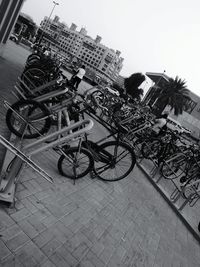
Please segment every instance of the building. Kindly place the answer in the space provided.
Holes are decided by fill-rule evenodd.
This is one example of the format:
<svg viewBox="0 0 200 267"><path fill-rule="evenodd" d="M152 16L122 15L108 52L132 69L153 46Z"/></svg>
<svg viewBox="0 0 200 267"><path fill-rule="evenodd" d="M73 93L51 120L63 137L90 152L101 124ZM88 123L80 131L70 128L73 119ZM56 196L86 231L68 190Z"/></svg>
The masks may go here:
<svg viewBox="0 0 200 267"><path fill-rule="evenodd" d="M173 114L173 110L170 110L170 107L166 107L166 109L169 113L169 116L175 120L181 123L181 125L188 129L192 131L192 135L197 138L200 138L200 97L193 93L193 92L189 91L190 101L188 101L187 106L184 110L182 114L176 116ZM162 88L163 85L168 82L170 78L165 74L163 73L154 73L148 72L147 71L146 76L150 78L154 84L150 87L143 100L144 103L153 107L156 101L157 96L156 98L155 92L158 88Z"/></svg>
<svg viewBox="0 0 200 267"><path fill-rule="evenodd" d="M6 43L11 33L16 21L17 21L18 16L23 4L24 0L0 0L0 54L2 54Z"/></svg>
<svg viewBox="0 0 200 267"><path fill-rule="evenodd" d="M26 14L22 13L20 13L16 22L13 29L13 33L14 33L19 36L21 36L27 39L28 40L32 41L36 33L37 28L36 24L31 17Z"/></svg>
<svg viewBox="0 0 200 267"><path fill-rule="evenodd" d="M97 35L95 39L92 39L87 33L86 29L82 27L78 32L77 27L73 22L69 28L65 23L59 21L59 17L55 16L53 20L51 20L47 17L44 18L40 25L40 30L42 30L44 34L44 41L48 42L54 50L58 52L61 56L66 57L72 62L80 62L84 64L89 72L95 72L95 74L110 83L115 82L123 66L123 59L120 55L120 51L116 51L107 47L101 43L101 37Z"/></svg>
<svg viewBox="0 0 200 267"><path fill-rule="evenodd" d="M117 84L122 88L124 88L124 83L125 77L124 77L120 75L119 74L116 80L116 84Z"/></svg>

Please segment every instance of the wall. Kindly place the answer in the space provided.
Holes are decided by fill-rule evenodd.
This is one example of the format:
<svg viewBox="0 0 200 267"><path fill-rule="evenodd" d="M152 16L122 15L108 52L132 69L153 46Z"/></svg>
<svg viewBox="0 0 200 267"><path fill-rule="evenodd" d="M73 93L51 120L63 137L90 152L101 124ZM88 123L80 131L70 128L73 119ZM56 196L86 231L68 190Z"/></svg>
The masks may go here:
<svg viewBox="0 0 200 267"><path fill-rule="evenodd" d="M4 46L9 38L10 35L12 31L14 25L18 17L20 11L23 4L24 0L0 0L0 55L1 53L1 52L4 48Z"/></svg>

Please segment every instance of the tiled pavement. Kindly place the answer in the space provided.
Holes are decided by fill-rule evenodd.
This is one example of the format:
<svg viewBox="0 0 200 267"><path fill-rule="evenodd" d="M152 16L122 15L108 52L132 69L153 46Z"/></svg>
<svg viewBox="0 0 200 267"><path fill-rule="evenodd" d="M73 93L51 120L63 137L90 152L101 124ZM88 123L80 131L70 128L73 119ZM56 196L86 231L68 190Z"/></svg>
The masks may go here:
<svg viewBox="0 0 200 267"><path fill-rule="evenodd" d="M24 169L17 187L15 208L10 208L1 203L0 212L0 266L39 266L44 267L51 266L66 267L70 266L77 267L103 266L114 267L118 266L177 267L193 267L200 266L200 248L198 243L167 204L137 167L126 179L113 183L105 183L96 179L92 179L88 176L77 181L75 185L69 180L58 174L56 163L57 155L51 150L34 158L50 174L54 177L55 183L50 184L29 168Z"/></svg>

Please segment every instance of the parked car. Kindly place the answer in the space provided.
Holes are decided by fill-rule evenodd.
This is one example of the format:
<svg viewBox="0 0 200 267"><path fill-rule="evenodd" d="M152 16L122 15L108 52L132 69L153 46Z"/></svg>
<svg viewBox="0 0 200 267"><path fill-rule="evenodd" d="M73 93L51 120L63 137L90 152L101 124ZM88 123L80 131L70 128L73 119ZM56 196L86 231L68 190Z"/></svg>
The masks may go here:
<svg viewBox="0 0 200 267"><path fill-rule="evenodd" d="M18 40L18 36L12 33L9 38L11 40L15 42L19 41Z"/></svg>

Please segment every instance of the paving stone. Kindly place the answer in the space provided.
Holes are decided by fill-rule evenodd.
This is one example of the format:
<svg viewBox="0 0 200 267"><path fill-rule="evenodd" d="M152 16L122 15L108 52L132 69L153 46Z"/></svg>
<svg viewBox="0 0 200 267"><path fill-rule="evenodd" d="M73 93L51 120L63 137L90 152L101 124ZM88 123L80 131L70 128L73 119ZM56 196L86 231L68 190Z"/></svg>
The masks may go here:
<svg viewBox="0 0 200 267"><path fill-rule="evenodd" d="M30 241L25 245L23 246L15 252L15 256L22 264L27 263L27 266L29 266L28 264L32 263L34 267L35 266L39 266L47 260L47 258L37 246L31 241Z"/></svg>
<svg viewBox="0 0 200 267"><path fill-rule="evenodd" d="M37 199L34 195L32 195L28 197L28 199L36 208L40 209L44 209L45 207L42 203L42 202Z"/></svg>
<svg viewBox="0 0 200 267"><path fill-rule="evenodd" d="M27 198L25 198L20 201L23 203L24 207L26 207L31 213L35 213L38 209L35 205L33 205L31 201Z"/></svg>
<svg viewBox="0 0 200 267"><path fill-rule="evenodd" d="M32 238L36 237L39 233L27 220L23 220L23 221L18 222L18 224L24 233L32 239Z"/></svg>
<svg viewBox="0 0 200 267"><path fill-rule="evenodd" d="M64 267L69 267L72 265L69 265L63 257L56 251L48 258L56 265L53 266Z"/></svg>
<svg viewBox="0 0 200 267"><path fill-rule="evenodd" d="M34 195L38 200L42 200L50 196L51 195L51 191L49 190L44 190L40 191L34 194Z"/></svg>
<svg viewBox="0 0 200 267"><path fill-rule="evenodd" d="M88 260L90 262L96 267L104 267L105 265L101 259L96 256L92 251L89 251L83 259L83 261L84 263L84 260Z"/></svg>
<svg viewBox="0 0 200 267"><path fill-rule="evenodd" d="M11 252L7 246L6 246L4 242L0 240L0 261L1 261L5 258L11 254Z"/></svg>
<svg viewBox="0 0 200 267"><path fill-rule="evenodd" d="M34 212L33 216L34 215L41 221L45 219L47 217L51 215L50 211L48 209L44 208L43 209L39 209L35 212Z"/></svg>
<svg viewBox="0 0 200 267"><path fill-rule="evenodd" d="M1 264L0 266L3 267L21 267L22 265L20 261L15 257L12 255L8 257L4 260L0 262Z"/></svg>
<svg viewBox="0 0 200 267"><path fill-rule="evenodd" d="M4 211L6 210L1 210L0 208L0 219L1 217L0 222L0 231L4 230L4 229L8 228L14 224L15 224L15 221Z"/></svg>
<svg viewBox="0 0 200 267"><path fill-rule="evenodd" d="M143 249L137 246L132 246L131 249L131 251L133 255L133 257L131 261L131 265L134 266L144 266L153 267L154 265L154 263L155 257Z"/></svg>
<svg viewBox="0 0 200 267"><path fill-rule="evenodd" d="M86 242L81 242L79 246L76 248L75 249L72 254L73 254L74 257L79 261L83 260L82 259L87 253L90 249L90 248L87 244Z"/></svg>
<svg viewBox="0 0 200 267"><path fill-rule="evenodd" d="M25 219L36 229L36 231L40 233L40 232L44 231L47 227L37 218L36 214L34 214L30 216Z"/></svg>
<svg viewBox="0 0 200 267"><path fill-rule="evenodd" d="M47 243L53 239L54 239L54 235L52 231L50 229L46 229L38 235L33 239L33 242L40 248L41 248L47 244Z"/></svg>
<svg viewBox="0 0 200 267"><path fill-rule="evenodd" d="M41 267L53 267L57 266L50 261L50 260L45 261L42 265L41 263ZM66 265L66 267L67 267L67 266Z"/></svg>
<svg viewBox="0 0 200 267"><path fill-rule="evenodd" d="M20 200L21 200L27 197L32 195L33 193L33 192L27 189L23 189L25 190L20 190L22 191L18 192L17 198Z"/></svg>
<svg viewBox="0 0 200 267"><path fill-rule="evenodd" d="M26 218L31 214L29 210L25 208L22 209L16 212L11 215L12 219L16 221L17 222L18 222Z"/></svg>
<svg viewBox="0 0 200 267"><path fill-rule="evenodd" d="M7 241L6 242L6 246L12 251L16 251L18 249L30 240L28 236L23 232L21 232L19 233L12 238Z"/></svg>
<svg viewBox="0 0 200 267"><path fill-rule="evenodd" d="M0 235L2 240L5 242L9 240L23 231L21 229L19 226L20 225L15 224L10 227L2 231L0 231Z"/></svg>
<svg viewBox="0 0 200 267"><path fill-rule="evenodd" d="M41 220L42 224L44 224L47 228L56 223L58 220L55 216L51 215L48 216Z"/></svg>
<svg viewBox="0 0 200 267"><path fill-rule="evenodd" d="M42 252L48 257L50 257L58 248L58 247L62 245L63 244L59 241L55 239L51 239L50 241L43 246L41 248Z"/></svg>
<svg viewBox="0 0 200 267"><path fill-rule="evenodd" d="M70 266L76 266L78 264L78 260L66 249L66 246L61 246L56 250L56 254L57 252L69 265Z"/></svg>

